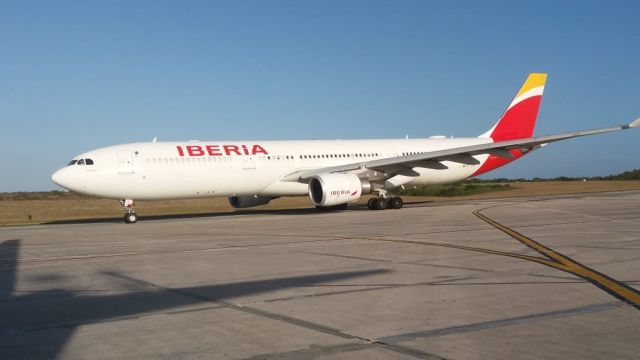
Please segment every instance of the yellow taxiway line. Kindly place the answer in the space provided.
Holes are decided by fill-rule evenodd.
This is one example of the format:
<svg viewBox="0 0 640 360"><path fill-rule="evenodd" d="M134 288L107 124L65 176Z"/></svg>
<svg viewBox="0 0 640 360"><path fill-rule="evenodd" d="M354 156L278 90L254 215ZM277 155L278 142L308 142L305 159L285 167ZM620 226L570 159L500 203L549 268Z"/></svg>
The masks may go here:
<svg viewBox="0 0 640 360"><path fill-rule="evenodd" d="M528 259L566 272L587 280L601 289L617 298L630 304L639 309L640 309L640 292L634 288L627 285L578 262L504 225L499 223L483 214L482 211L489 208L485 208L472 212L475 216L497 229L501 231L544 256L545 258Z"/></svg>
<svg viewBox="0 0 640 360"><path fill-rule="evenodd" d="M640 292L636 289L580 263L494 220L483 214L482 211L492 208L497 206L489 207L473 211L473 215L497 229L501 231L542 255L543 257L526 255L509 252L476 247L451 244L402 239L376 238L359 238L363 240L378 241L442 247L478 252L482 253L516 258L537 263L569 273L590 282L607 293L631 305L640 310Z"/></svg>

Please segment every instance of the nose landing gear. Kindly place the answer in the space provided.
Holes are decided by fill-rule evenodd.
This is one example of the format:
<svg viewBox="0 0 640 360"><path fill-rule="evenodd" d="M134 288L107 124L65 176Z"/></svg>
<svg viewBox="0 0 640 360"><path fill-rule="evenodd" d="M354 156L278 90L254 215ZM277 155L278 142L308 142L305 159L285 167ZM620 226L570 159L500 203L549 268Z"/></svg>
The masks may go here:
<svg viewBox="0 0 640 360"><path fill-rule="evenodd" d="M124 219L125 223L134 223L138 221L138 216L135 212L135 205L133 200L131 199L125 199L120 201L122 205L127 213L124 215Z"/></svg>

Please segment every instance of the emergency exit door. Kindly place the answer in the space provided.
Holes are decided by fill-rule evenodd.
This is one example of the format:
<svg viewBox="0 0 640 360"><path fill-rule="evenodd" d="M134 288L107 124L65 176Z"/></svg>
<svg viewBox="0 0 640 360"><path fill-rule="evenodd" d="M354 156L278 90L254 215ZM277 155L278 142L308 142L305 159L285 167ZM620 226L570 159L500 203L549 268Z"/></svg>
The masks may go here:
<svg viewBox="0 0 640 360"><path fill-rule="evenodd" d="M255 159L253 156L249 156L247 157L243 157L242 163L243 169L244 170L255 170L256 168L255 163Z"/></svg>

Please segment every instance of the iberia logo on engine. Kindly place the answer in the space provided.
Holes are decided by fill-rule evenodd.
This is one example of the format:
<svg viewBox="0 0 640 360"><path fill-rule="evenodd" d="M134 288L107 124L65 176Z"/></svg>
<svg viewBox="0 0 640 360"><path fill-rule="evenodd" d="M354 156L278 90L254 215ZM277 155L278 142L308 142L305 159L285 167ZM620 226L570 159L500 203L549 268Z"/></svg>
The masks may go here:
<svg viewBox="0 0 640 360"><path fill-rule="evenodd" d="M333 196L347 195L354 196L359 192L357 190L353 192L352 192L349 190L332 190L334 191L330 191L330 195Z"/></svg>

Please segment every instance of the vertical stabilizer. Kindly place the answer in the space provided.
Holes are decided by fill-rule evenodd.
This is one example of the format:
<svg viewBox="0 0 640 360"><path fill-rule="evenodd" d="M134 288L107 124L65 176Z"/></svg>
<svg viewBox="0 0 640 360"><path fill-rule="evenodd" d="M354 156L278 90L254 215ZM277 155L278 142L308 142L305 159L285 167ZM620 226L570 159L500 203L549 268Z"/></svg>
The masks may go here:
<svg viewBox="0 0 640 360"><path fill-rule="evenodd" d="M531 137L533 134L539 107L542 98L544 87L546 82L547 74L543 73L531 73L505 112L497 123L489 131L479 136L482 138L490 138L494 141L503 141Z"/></svg>
<svg viewBox="0 0 640 360"><path fill-rule="evenodd" d="M519 139L532 137L534 130L537 116L542 97L547 75L543 73L531 73L516 95L505 112L496 124L488 131L480 136L480 138L490 138L495 142ZM471 176L477 176L507 164L523 156L527 151L520 149L510 149L511 158L491 154L487 158L476 172Z"/></svg>

